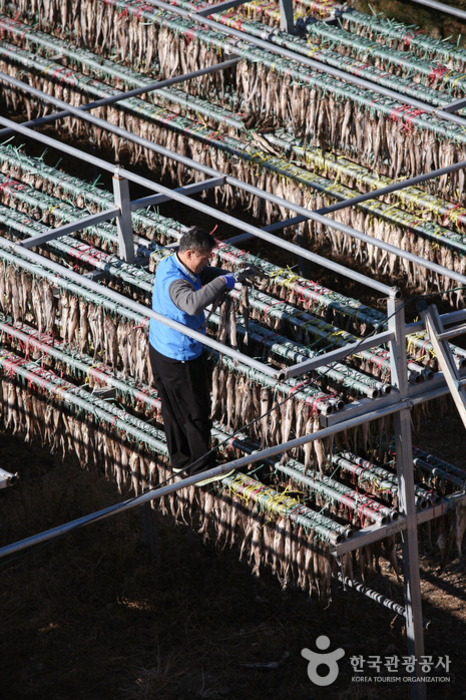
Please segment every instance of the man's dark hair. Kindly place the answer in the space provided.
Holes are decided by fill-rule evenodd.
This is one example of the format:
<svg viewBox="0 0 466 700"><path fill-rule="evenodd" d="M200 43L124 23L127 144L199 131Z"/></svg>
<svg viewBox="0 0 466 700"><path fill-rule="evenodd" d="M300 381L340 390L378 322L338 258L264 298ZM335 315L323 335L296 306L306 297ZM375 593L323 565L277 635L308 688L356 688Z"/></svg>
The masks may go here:
<svg viewBox="0 0 466 700"><path fill-rule="evenodd" d="M198 253L208 250L211 251L216 245L215 239L203 229L197 226L193 226L181 237L178 250L182 253L188 250L192 250Z"/></svg>

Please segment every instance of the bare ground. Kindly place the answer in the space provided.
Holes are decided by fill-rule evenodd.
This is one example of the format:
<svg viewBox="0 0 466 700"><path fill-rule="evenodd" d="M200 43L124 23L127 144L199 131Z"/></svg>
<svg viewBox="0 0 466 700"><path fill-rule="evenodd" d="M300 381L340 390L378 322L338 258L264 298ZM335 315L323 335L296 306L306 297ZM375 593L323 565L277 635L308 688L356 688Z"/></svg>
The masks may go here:
<svg viewBox="0 0 466 700"><path fill-rule="evenodd" d="M266 569L259 579L252 576L248 564L238 561L238 548L219 552L212 543L204 543L197 533L157 514L160 542L158 557L152 564L143 537L141 508L68 534L53 543L0 563L0 687L3 700L109 700L192 700L204 698L224 700L289 700L409 698L406 682L355 682L349 657L407 655L402 618L335 582L332 603L326 608L292 586L283 592L279 583ZM69 460L66 464L39 446L26 447L21 439L3 434L0 439L0 465L22 476L19 484L0 492L1 546L119 501L115 487L97 473L83 471ZM426 633L426 655L450 657L450 673L438 669L433 675L449 676L449 682L428 685L428 700L466 697L466 668L464 659L466 570L454 553L445 571L439 571L438 555L425 554L420 560L425 617L432 622ZM464 428L455 414L433 417L414 440L459 464L464 461ZM337 681L329 688L318 688L309 679L301 648L314 649L317 636L328 635L332 647L345 649ZM368 584L402 604L404 592L386 565L383 576L371 574Z"/></svg>

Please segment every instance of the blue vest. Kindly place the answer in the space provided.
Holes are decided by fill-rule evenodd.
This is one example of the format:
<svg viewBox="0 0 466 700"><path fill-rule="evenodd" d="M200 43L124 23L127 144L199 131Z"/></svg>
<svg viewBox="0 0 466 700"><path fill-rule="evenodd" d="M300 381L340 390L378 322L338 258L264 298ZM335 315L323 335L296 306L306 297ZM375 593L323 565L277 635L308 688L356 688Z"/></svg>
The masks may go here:
<svg viewBox="0 0 466 700"><path fill-rule="evenodd" d="M176 307L169 295L169 288L172 282L179 279L184 279L192 286L195 291L201 289L202 285L199 276L195 275L195 281L183 268L176 255L176 253L160 261L157 267L153 291L152 306L153 310L198 332L205 320L204 312L198 315L190 315ZM154 319L150 319L149 332L149 342L158 352L167 357L182 361L191 360L200 356L203 347L201 343L185 335ZM205 333L205 328L201 332Z"/></svg>

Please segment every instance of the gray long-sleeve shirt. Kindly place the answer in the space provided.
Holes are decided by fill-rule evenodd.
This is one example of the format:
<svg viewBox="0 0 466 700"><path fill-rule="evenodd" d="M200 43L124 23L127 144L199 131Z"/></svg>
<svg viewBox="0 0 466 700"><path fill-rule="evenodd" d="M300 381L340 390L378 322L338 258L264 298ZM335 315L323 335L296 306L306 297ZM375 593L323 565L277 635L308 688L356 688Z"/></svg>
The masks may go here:
<svg viewBox="0 0 466 700"><path fill-rule="evenodd" d="M177 308L191 315L198 315L208 306L216 300L226 287L225 280L220 276L231 274L228 270L206 266L201 272L199 276L203 287L199 290L195 291L191 285L185 279L179 279L172 282L169 287L169 294L170 298ZM178 258L178 261L188 275L195 281L196 277Z"/></svg>

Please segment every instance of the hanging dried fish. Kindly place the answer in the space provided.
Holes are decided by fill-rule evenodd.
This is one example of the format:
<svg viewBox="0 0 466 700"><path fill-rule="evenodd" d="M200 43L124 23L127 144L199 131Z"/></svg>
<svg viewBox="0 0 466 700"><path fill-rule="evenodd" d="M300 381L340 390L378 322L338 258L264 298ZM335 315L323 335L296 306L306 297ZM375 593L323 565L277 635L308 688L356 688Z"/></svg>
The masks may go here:
<svg viewBox="0 0 466 700"><path fill-rule="evenodd" d="M70 304L69 308L68 327L66 333L66 339L68 344L70 348L78 344L79 313L79 299L77 295L73 294L69 297Z"/></svg>
<svg viewBox="0 0 466 700"><path fill-rule="evenodd" d="M118 352L117 333L117 329L115 321L110 315L106 315L104 319L103 328L105 343L105 360L106 364L110 364L115 374L116 368Z"/></svg>
<svg viewBox="0 0 466 700"><path fill-rule="evenodd" d="M245 329L245 333L243 339L243 343L247 346L249 342L249 334L248 336L249 328L249 287L247 283L243 283L241 286L241 302L240 309Z"/></svg>

